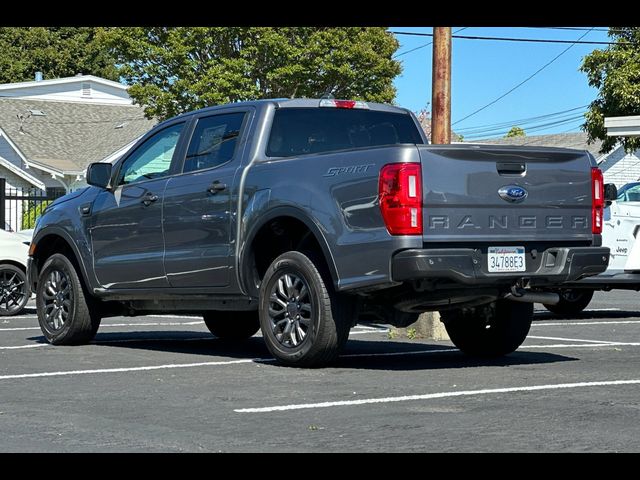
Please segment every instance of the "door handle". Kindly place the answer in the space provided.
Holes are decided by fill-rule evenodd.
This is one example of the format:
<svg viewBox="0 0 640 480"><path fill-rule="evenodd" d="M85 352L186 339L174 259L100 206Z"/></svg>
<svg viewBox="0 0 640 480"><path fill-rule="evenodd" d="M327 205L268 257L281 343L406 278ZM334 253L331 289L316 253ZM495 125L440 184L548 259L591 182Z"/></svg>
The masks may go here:
<svg viewBox="0 0 640 480"><path fill-rule="evenodd" d="M159 198L158 196L150 192L149 192L143 197L142 202L145 206L149 206L151 203L156 202Z"/></svg>
<svg viewBox="0 0 640 480"><path fill-rule="evenodd" d="M208 187L207 191L212 194L215 194L219 192L227 189L227 184L221 183L219 182L221 181L215 181Z"/></svg>

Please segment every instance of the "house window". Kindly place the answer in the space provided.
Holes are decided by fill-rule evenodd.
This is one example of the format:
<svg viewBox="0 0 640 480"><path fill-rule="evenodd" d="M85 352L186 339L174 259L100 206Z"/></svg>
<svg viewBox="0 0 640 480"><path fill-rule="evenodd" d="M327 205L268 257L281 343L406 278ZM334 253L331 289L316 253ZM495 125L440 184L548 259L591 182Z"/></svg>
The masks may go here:
<svg viewBox="0 0 640 480"><path fill-rule="evenodd" d="M82 96L85 97L90 97L91 95L91 84L89 83L82 83Z"/></svg>

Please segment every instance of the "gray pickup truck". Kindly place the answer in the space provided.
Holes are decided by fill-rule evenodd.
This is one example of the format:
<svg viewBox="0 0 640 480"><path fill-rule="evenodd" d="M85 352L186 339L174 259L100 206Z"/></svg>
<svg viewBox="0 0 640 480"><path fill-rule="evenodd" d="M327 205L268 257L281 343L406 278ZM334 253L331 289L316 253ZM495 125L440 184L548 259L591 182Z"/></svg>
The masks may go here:
<svg viewBox="0 0 640 480"><path fill-rule="evenodd" d="M439 310L453 343L466 353L492 356L510 353L522 345L531 324L534 301L555 302L558 295L544 290L606 270L610 250L601 247L602 177L589 153L577 150L468 145L429 145L412 112L392 106L345 100L284 99L230 104L187 113L157 125L115 164L91 164L86 174L89 187L70 194L52 203L38 221L30 251L28 278L37 299L38 318L44 335L53 344L78 344L92 341L102 317L168 311L200 314L213 335L228 339L245 339L260 330L270 351L284 365L320 366L336 358L356 321L372 319L398 326L410 325L421 311Z"/></svg>

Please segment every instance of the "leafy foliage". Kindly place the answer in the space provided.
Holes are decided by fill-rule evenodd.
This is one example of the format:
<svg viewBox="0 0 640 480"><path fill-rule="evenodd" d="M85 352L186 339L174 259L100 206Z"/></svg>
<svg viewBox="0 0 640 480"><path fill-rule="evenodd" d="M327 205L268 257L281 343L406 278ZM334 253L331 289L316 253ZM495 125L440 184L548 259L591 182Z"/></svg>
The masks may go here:
<svg viewBox="0 0 640 480"><path fill-rule="evenodd" d="M524 129L518 126L513 126L505 136L504 138L519 137L525 137L526 133Z"/></svg>
<svg viewBox="0 0 640 480"><path fill-rule="evenodd" d="M116 57L121 77L131 86L129 93L136 102L145 106L146 116L167 118L183 112L216 104L263 98L319 97L329 89L335 97L384 102L392 102L396 93L392 81L401 71L400 63L392 58L399 45L394 36L381 27L326 28L322 27L165 27L139 28L110 28L105 37L111 53Z"/></svg>
<svg viewBox="0 0 640 480"><path fill-rule="evenodd" d="M26 201L22 204L26 206L23 212L21 222L21 229L30 229L35 227L36 220L40 217L48 205L53 202L50 200L39 202L30 202Z"/></svg>
<svg viewBox="0 0 640 480"><path fill-rule="evenodd" d="M35 71L42 71L45 79L73 76L78 73L91 74L114 80L118 79L117 71L113 60L102 41L105 29L90 27L0 27L0 83L7 83L34 80Z"/></svg>
<svg viewBox="0 0 640 480"><path fill-rule="evenodd" d="M640 115L640 27L617 27L609 30L609 37L616 43L603 50L597 49L584 58L581 69L587 76L589 85L598 89L599 93L596 99L591 103L585 116L586 121L583 127L588 133L590 142L596 139L603 140L601 152L606 153L612 150L618 142L622 142L626 151L632 151L640 147L640 138L607 137L604 122L604 117L635 115Z"/></svg>

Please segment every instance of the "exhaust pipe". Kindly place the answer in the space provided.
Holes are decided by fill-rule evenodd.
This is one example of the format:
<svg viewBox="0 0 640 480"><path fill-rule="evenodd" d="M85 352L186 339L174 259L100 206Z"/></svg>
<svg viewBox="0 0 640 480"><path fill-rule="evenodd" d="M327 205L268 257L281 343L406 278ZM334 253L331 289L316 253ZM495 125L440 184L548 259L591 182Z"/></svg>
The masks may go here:
<svg viewBox="0 0 640 480"><path fill-rule="evenodd" d="M511 292L504 297L506 299L519 302L530 303L539 303L551 305L555 305L559 303L560 297L558 293L544 292L533 292L520 288L512 287Z"/></svg>

